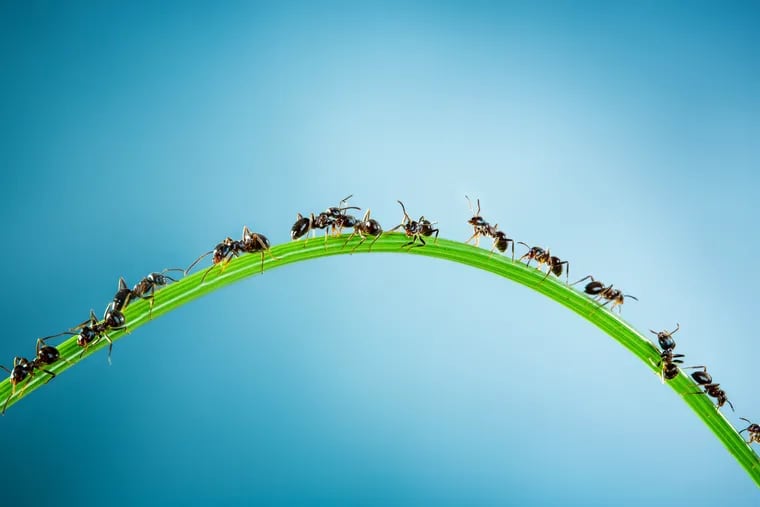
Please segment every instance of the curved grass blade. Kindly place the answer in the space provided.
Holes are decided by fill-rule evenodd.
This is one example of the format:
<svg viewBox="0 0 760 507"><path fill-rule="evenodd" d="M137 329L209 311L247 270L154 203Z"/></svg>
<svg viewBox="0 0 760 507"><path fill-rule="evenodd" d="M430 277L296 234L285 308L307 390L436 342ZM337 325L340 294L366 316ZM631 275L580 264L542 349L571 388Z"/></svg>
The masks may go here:
<svg viewBox="0 0 760 507"><path fill-rule="evenodd" d="M524 285L550 298L575 312L608 334L635 355L659 378L660 352L654 344L606 308L598 308L598 304L582 293L551 277L544 280L544 273L503 256L491 255L488 250L445 239L439 239L437 244L430 244L422 248L400 248L408 241L404 233L383 234L372 246L371 253L394 253L438 258L463 264L490 272ZM234 282L261 274L261 257L256 253L232 260L223 272L218 267L209 272L204 283L200 283L204 270L184 278L156 292L152 315L154 319L186 303ZM667 383L713 432L760 488L760 458L743 439L707 396L688 395L700 390L690 377L682 374ZM304 244L301 240L272 247L272 253L278 260L266 257L263 267L265 271L315 258L352 253L353 243L342 248L347 235ZM81 350L76 344L76 337L71 337L58 347L62 357L70 362L60 361L47 368L57 374L63 371L106 346L105 339L90 347L80 359ZM139 300L131 304L124 312L131 332L150 321L148 300ZM47 375L36 374L29 382L24 393L24 397L45 383ZM6 379L0 383L0 400L5 400L11 392L10 381ZM108 334L115 342L124 337L125 331L114 331ZM364 242L353 253L368 253L369 242ZM8 403L9 407L15 405L20 399L17 393Z"/></svg>

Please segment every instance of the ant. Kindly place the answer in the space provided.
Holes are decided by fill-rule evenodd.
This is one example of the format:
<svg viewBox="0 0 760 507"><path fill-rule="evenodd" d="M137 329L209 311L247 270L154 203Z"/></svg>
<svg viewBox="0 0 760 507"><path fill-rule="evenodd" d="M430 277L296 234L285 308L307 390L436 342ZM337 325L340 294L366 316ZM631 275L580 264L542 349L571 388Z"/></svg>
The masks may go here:
<svg viewBox="0 0 760 507"><path fill-rule="evenodd" d="M26 388L28 383L34 375L34 370L40 370L50 375L46 383L56 377L55 373L44 368L42 366L51 365L59 360L62 360L69 364L72 364L66 359L61 357L57 348L46 344L46 340L61 335L54 335L43 338L38 338L36 345L35 358L31 361L22 357L15 357L12 370L0 365L0 368L2 368L10 374L10 380L12 387L12 392L6 400L3 406L2 415L5 414L8 403L15 393L15 389L17 384L27 379L27 383L23 386L19 396L21 396Z"/></svg>
<svg viewBox="0 0 760 507"><path fill-rule="evenodd" d="M387 232L391 232L403 227L405 233L408 238L412 238L412 240L402 246L402 248L411 245L413 245L409 248L425 246L426 244L423 237L428 237L434 234L436 244L438 239L439 229L433 227L434 224L422 216L416 221L412 220L406 211L402 202L400 200L396 201L401 205L404 216L402 223L391 229ZM415 244L419 240L422 244Z"/></svg>
<svg viewBox="0 0 760 507"><path fill-rule="evenodd" d="M243 252L248 253L252 253L259 252L261 256L261 275L264 271L263 268L265 252L268 253L273 260L279 260L271 252L271 245L268 239L262 234L253 232L246 226L243 227L242 239L239 244Z"/></svg>
<svg viewBox="0 0 760 507"><path fill-rule="evenodd" d="M492 254L495 248L504 253L511 242L512 246L512 259L514 262L514 241L506 236L504 232L498 230L498 224L491 226L480 214L480 202L477 198L477 211L473 210L472 204L468 196L465 196L468 202L468 205L473 215L468 221L468 224L473 226L474 232L472 236L465 242L466 244L474 239L474 245L479 246L479 236L492 237L494 241L491 250Z"/></svg>
<svg viewBox="0 0 760 507"><path fill-rule="evenodd" d="M330 228L330 233L340 235L344 228L353 228L359 221L354 217L345 213L346 210L352 209L361 210L356 206L344 206L352 196L351 194L339 202L339 207L331 207L315 216L312 212L309 217L305 217L298 212L297 219L291 229L291 236L292 240L297 240L315 229L327 229ZM327 241L328 231L325 231L325 242Z"/></svg>
<svg viewBox="0 0 760 507"><path fill-rule="evenodd" d="M657 335L659 344L663 350L660 355L661 359L658 366L661 370L660 374L662 382L676 378L679 374L679 370L677 364L683 364L683 354L673 354L676 344L672 337L680 328L678 322L676 329L672 331L664 331L656 332L650 329L650 332Z"/></svg>
<svg viewBox="0 0 760 507"><path fill-rule="evenodd" d="M36 346L36 353L34 361L34 367L43 371L44 371L52 376L48 381L55 377L55 373L42 369L42 365L51 365L59 360L62 360L68 364L72 364L65 358L61 357L59 350L53 346L47 345L46 340L60 335L55 335L42 338L38 338Z"/></svg>
<svg viewBox="0 0 760 507"><path fill-rule="evenodd" d="M269 252L270 244L268 240L264 235L252 232L244 225L242 240L238 241L228 237L216 245L214 249L199 256L184 272L185 275L201 260L212 253L212 265L204 274L201 279L202 284L208 274L217 264L221 264L222 272L226 266L234 257L238 257L242 253L252 253L257 251L261 251L261 273L263 273L264 252L267 251L274 260L278 259Z"/></svg>
<svg viewBox="0 0 760 507"><path fill-rule="evenodd" d="M747 428L743 429L739 432L740 434L745 431L748 431L749 440L745 443L750 444L753 442L760 443L760 424L753 423L745 418L741 417L739 418L745 421L750 424Z"/></svg>
<svg viewBox="0 0 760 507"><path fill-rule="evenodd" d="M548 269L542 283L551 273L560 278L563 272L563 265L567 268L564 269L566 276L566 285L569 281L569 261L562 261L559 257L551 255L550 251L537 246L530 247L525 243L520 241L519 243L529 248L528 252L518 259L521 261L527 257L528 259L526 265L530 265L531 260L535 259L538 264L537 269L540 269L543 264L546 264Z"/></svg>
<svg viewBox="0 0 760 507"><path fill-rule="evenodd" d="M170 271L184 271L179 268L168 268L159 273L157 272L150 273L133 287L130 294L131 297L137 297L143 299L149 299L150 303L150 318L152 318L152 310L154 303L155 292L159 286L160 287L168 285L169 281L174 282L178 281L164 273ZM120 285L122 280L121 278Z"/></svg>
<svg viewBox="0 0 760 507"><path fill-rule="evenodd" d="M108 359L110 365L113 342L106 331L115 330L126 329L126 320L122 312L114 307L113 301L107 307L102 323L98 320L93 310L91 308L89 319L69 330L47 338L63 335L77 335L77 345L83 349L79 357L81 358L91 344L97 343L101 338L105 338L109 342ZM72 332L78 329L78 333Z"/></svg>
<svg viewBox="0 0 760 507"><path fill-rule="evenodd" d="M381 226L377 220L370 218L371 210L367 209L361 221L360 221L354 225L354 231L349 235L342 248L344 248L352 238L356 235L360 236L361 240L352 248L352 252L356 250L366 239L367 236L373 236L376 238L370 243L369 250L380 237L383 231Z"/></svg>
<svg viewBox="0 0 760 507"><path fill-rule="evenodd" d="M734 408L732 404L727 398L725 391L719 388L719 384L712 382L712 378L705 366L694 366L689 369L697 369L702 368L703 371L699 371L695 372L691 375L695 382L704 388L705 392L689 393L692 394L705 394L716 399L718 409L723 406L727 401L733 412Z"/></svg>
<svg viewBox="0 0 760 507"><path fill-rule="evenodd" d="M354 206L344 206L353 195L353 193L340 201L338 207L331 207L317 215L315 222L315 228L323 229L324 228L331 227L331 234L336 235L342 234L343 228L351 228L355 227L359 220L352 216L344 212L351 209L360 210L361 208Z"/></svg>
<svg viewBox="0 0 760 507"><path fill-rule="evenodd" d="M620 305L619 312L621 313L622 305L626 297L639 301L635 296L624 294L619 289L613 289L613 285L606 286L601 282L596 280L590 275L589 275L571 284L572 286L588 279L592 281L585 285L584 292L589 295L594 296L594 300L605 299L607 300L596 309L600 308L606 305L610 302L613 302L611 310Z"/></svg>
<svg viewBox="0 0 760 507"><path fill-rule="evenodd" d="M21 390L19 396L21 396L27 387L29 382L34 375L35 362L22 357L14 357L12 370L7 368L7 367L0 365L1 368L10 374L10 382L12 386L12 389L10 394L3 405L2 414L3 416L5 414L7 406L10 400L15 394L17 385L25 380L27 380ZM53 373L46 370L42 370L54 377Z"/></svg>

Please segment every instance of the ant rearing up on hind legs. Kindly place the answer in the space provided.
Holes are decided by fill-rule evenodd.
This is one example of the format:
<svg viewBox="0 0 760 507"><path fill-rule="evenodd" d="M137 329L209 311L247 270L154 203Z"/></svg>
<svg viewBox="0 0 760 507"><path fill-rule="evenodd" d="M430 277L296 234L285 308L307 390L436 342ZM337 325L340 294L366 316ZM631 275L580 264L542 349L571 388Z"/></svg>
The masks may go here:
<svg viewBox="0 0 760 507"><path fill-rule="evenodd" d="M402 202L400 200L396 201L401 205L404 216L402 223L386 232L392 232L402 227L407 238L412 238L410 241L401 246L401 248L408 246L411 248L425 246L426 244L424 237L429 237L435 234L435 243L437 243L439 229L433 227L434 223L421 216L418 221L412 220L406 211ZM420 244L415 244L419 240Z"/></svg>

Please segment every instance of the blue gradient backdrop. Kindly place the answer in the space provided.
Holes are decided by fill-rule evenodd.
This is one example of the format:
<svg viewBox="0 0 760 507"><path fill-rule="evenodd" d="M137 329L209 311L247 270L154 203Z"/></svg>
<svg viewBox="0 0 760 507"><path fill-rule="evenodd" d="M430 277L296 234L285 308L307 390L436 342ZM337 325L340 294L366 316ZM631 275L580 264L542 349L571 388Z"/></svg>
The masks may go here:
<svg viewBox="0 0 760 507"><path fill-rule="evenodd" d="M468 238L466 194L482 198L483 214L518 240L543 245L571 261L573 279L592 273L640 298L626 304L622 314L640 330L682 327L677 344L689 364L707 364L738 409L727 417L760 420L757 384L758 189L760 162L760 15L756 3L658 2L524 5L533 2L314 4L117 3L4 2L0 8L0 163L2 362L32 352L35 337L59 332L106 306L121 274L132 283L150 271L188 263L226 235L238 235L244 223L283 243L297 212L320 211L350 193L386 225L399 223L401 198L411 213L436 219L445 238ZM619 345L583 320L525 288L462 266L409 257L374 255L316 260L240 283L161 318L116 344L111 368L100 353L24 400L0 421L2 505L70 505L263 504L460 505L758 505L758 488L683 402Z"/></svg>

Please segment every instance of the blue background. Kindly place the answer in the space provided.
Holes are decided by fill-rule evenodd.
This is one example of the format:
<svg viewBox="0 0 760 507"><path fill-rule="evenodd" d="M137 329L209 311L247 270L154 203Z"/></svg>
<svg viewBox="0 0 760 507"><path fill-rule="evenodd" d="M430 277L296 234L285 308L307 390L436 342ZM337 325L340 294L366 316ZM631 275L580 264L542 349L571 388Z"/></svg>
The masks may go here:
<svg viewBox="0 0 760 507"><path fill-rule="evenodd" d="M481 198L484 216L518 240L547 247L570 262L572 279L591 273L641 299L627 302L622 315L642 331L683 326L676 339L689 364L706 364L738 409L727 417L760 420L757 386L758 189L760 152L760 15L756 4L703 2L571 3L355 3L195 4L4 2L0 8L0 165L2 362L33 350L35 337L59 332L106 306L122 274L131 284L152 270L185 265L246 223L278 244L287 240L296 212L320 211L350 193L387 227L400 222L399 198L413 215L436 219L446 238L468 238L466 194ZM112 367L100 353L13 407L1 422L3 504L53 505L251 504L476 505L757 505L759 489L685 404L621 346L577 316L523 287L460 265L403 256L370 255L323 259L269 272L170 313L115 344Z"/></svg>

